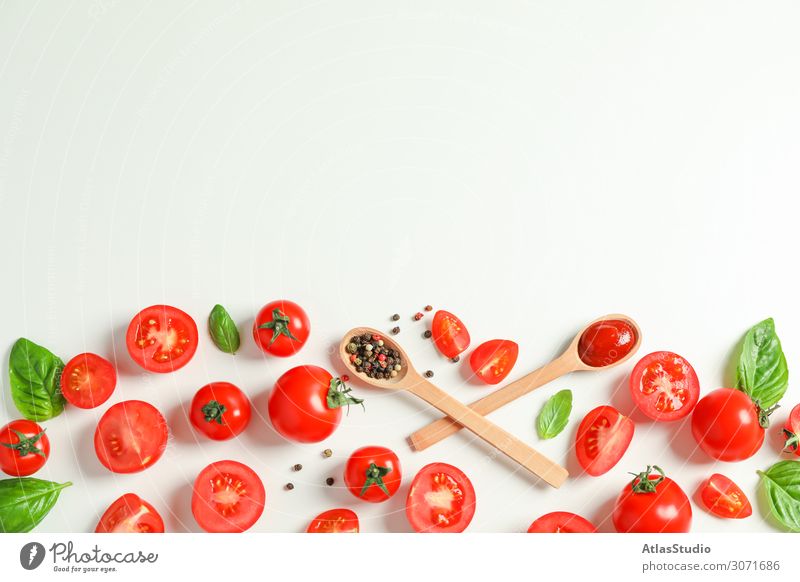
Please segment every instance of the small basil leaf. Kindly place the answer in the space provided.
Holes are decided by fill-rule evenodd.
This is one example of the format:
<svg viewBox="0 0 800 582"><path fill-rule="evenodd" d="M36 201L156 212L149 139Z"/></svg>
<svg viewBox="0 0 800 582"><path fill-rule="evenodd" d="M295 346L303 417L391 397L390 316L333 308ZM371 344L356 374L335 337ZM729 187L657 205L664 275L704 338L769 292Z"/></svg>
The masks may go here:
<svg viewBox="0 0 800 582"><path fill-rule="evenodd" d="M29 532L45 518L55 504L59 496L61 490L73 484L69 482L60 484L54 482L27 477L0 480L0 532L7 533L18 533Z"/></svg>
<svg viewBox="0 0 800 582"><path fill-rule="evenodd" d="M743 343L737 366L737 388L745 392L763 409L768 409L779 402L788 387L788 369L786 359L782 349L780 341L776 333L773 319L769 318L752 327L746 334Z"/></svg>
<svg viewBox="0 0 800 582"><path fill-rule="evenodd" d="M16 342L12 348L9 360L9 371L11 394L17 408L25 418L39 422L58 416L63 411L65 400L60 390L60 377L64 367L63 361L48 350L22 337Z"/></svg>
<svg viewBox="0 0 800 582"><path fill-rule="evenodd" d="M225 308L217 303L212 310L209 317L209 330L213 341L220 350L226 353L234 354L240 348L240 335L235 323Z"/></svg>
<svg viewBox="0 0 800 582"><path fill-rule="evenodd" d="M549 439L553 438L563 431L568 422L572 407L572 394L570 390L566 389L558 392L548 399L538 416L537 421L537 430L541 439Z"/></svg>
<svg viewBox="0 0 800 582"><path fill-rule="evenodd" d="M787 460L776 463L765 472L759 471L765 491L770 510L775 519L791 531L800 532L800 461Z"/></svg>

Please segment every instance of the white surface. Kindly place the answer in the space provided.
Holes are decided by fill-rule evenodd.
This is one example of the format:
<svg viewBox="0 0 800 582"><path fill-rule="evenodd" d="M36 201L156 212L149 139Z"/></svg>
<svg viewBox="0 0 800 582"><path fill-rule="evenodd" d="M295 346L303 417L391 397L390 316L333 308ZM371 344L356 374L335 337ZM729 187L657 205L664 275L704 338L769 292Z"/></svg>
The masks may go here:
<svg viewBox="0 0 800 582"><path fill-rule="evenodd" d="M0 422L17 416L7 387L7 356L14 339L25 336L68 358L87 349L116 359L122 376L111 402L93 412L71 409L46 424L54 451L40 477L75 482L39 529L43 531L89 531L112 499L133 490L158 506L172 531L197 530L189 510L190 483L206 463L227 457L256 467L268 489L268 506L255 531L300 531L321 510L345 505L358 511L364 531L409 531L402 507L410 478L424 463L441 460L460 466L473 480L480 503L470 531L519 531L544 512L570 509L601 523L628 477L648 463L661 464L691 494L712 471L724 471L756 499L757 470L778 459L775 431L755 458L725 465L695 454L687 426L649 424L638 414L635 439L622 462L602 478L575 477L558 491L540 484L464 434L420 454L409 451L404 437L437 416L409 396L365 389L367 414L355 408L328 442L304 447L280 441L266 419L266 395L281 372L307 362L334 369L329 350L344 331L359 323L390 329L389 314L401 313L402 341L420 369L434 368L438 384L467 402L489 391L464 381L466 367L441 360L408 317L428 302L462 315L476 343L495 337L514 338L522 347L514 378L553 358L584 321L617 310L636 317L645 332L642 352L674 349L694 363L705 392L726 383L725 368L744 330L766 316L774 316L793 374L800 354L797 195L800 185L800 78L797 74L799 5L789 2L739 4L699 2L533 3L429 2L266 2L262 3L5 2L0 8L0 225L2 387ZM613 372L567 376L490 417L576 472L572 445L577 424L585 412L606 401L630 411L625 378L633 363ZM124 350L122 333L136 310L161 301L186 309L202 326L213 303L224 303L241 325L245 346L235 358L217 351L204 333L195 361L177 373L160 377L138 371ZM119 477L101 467L90 444L96 421L109 404L132 397L151 401L166 413L173 435L164 458L144 473ZM225 443L196 440L181 411L199 386L211 380L231 380L252 396L258 414L240 441ZM391 502L372 506L323 483L330 474L338 479L348 452L363 444L386 444L401 454L406 484ZM302 303L313 320L312 338L302 353L290 359L263 359L247 331L259 306L282 296ZM565 386L574 390L575 406L569 429L554 441L538 442L533 418L546 398ZM694 531L773 531L759 511L749 520L722 522L695 508ZM800 394L792 385L774 423L781 424ZM333 460L318 456L326 446L336 451Z"/></svg>

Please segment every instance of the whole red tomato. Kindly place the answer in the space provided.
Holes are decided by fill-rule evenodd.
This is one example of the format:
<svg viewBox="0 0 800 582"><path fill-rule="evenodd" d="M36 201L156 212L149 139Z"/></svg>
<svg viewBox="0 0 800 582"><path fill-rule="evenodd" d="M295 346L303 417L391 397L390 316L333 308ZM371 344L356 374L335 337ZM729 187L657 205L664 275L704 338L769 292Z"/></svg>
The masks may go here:
<svg viewBox="0 0 800 582"><path fill-rule="evenodd" d="M709 455L722 461L738 461L749 458L759 450L764 440L765 429L769 423L769 411L761 410L748 395L737 389L721 388L711 392L700 400L694 410L692 417L692 433L699 446Z"/></svg>
<svg viewBox="0 0 800 582"><path fill-rule="evenodd" d="M645 472L640 473L623 489L618 498L613 513L613 521L616 531L622 533L683 533L689 531L692 519L692 511L690 502L684 491L657 466L648 466ZM654 468L659 475L650 474Z"/></svg>
<svg viewBox="0 0 800 582"><path fill-rule="evenodd" d="M269 397L268 410L273 427L284 437L293 441L310 443L322 441L333 433L340 423L342 414L341 407L351 404L361 404L362 400L349 396L350 391L339 378L335 378L322 368L310 364L293 368L284 373L277 381Z"/></svg>
<svg viewBox="0 0 800 582"><path fill-rule="evenodd" d="M245 429L251 419L251 405L246 395L236 386L227 382L214 382L200 388L194 397L191 404L190 417L191 422L195 428L213 440L226 440L235 437Z"/></svg>
<svg viewBox="0 0 800 582"><path fill-rule="evenodd" d="M40 469L46 462L49 456L50 448L49 440L44 431L37 423L29 420L19 419L9 423L0 430L0 469L7 474L19 477L31 475Z"/></svg>
<svg viewBox="0 0 800 582"><path fill-rule="evenodd" d="M344 473L344 480L350 492L358 498L371 502L383 502L392 497L400 487L402 475L400 463L396 454L388 448L377 446L366 446L354 451L347 461Z"/></svg>
<svg viewBox="0 0 800 582"><path fill-rule="evenodd" d="M253 336L260 349L266 353L281 357L287 357L295 354L305 345L310 333L310 321L305 311L296 303L286 300L281 300L268 303L259 311L254 323Z"/></svg>
<svg viewBox="0 0 800 582"><path fill-rule="evenodd" d="M800 404L797 404L792 410L788 419L787 420L783 429L783 435L785 439L784 451L793 453L796 455L800 456Z"/></svg>

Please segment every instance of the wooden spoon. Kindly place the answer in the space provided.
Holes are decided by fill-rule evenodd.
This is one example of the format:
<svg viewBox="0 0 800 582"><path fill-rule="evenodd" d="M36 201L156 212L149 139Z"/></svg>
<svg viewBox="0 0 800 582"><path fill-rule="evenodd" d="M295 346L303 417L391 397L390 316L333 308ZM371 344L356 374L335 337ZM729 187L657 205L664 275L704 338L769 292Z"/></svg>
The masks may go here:
<svg viewBox="0 0 800 582"><path fill-rule="evenodd" d="M641 330L632 318L619 314L610 314L594 320L581 329L564 352L556 359L516 381L468 405L472 410L484 416L522 396L568 373L575 371L589 371L606 370L622 364L635 354L641 343ZM595 323L607 320L620 320L630 324L636 334L634 345L624 357L606 366L594 367L583 362L578 355L579 340L588 327ZM417 451L421 451L461 430L462 425L451 418L442 418L413 433L409 438L412 447Z"/></svg>
<svg viewBox="0 0 800 582"><path fill-rule="evenodd" d="M363 381L372 386L386 389L405 390L414 394L452 418L458 419L458 425L468 429L487 442L554 487L560 487L568 476L567 470L544 456L522 441L489 421L480 414L466 406L422 377L414 368L406 352L395 342L387 338L380 332L371 328L361 327L348 331L339 346L339 356L348 368L353 369L346 347L352 337L365 334L380 335L386 346L399 352L402 359L402 368L395 377L387 379L374 379L362 374L356 375Z"/></svg>

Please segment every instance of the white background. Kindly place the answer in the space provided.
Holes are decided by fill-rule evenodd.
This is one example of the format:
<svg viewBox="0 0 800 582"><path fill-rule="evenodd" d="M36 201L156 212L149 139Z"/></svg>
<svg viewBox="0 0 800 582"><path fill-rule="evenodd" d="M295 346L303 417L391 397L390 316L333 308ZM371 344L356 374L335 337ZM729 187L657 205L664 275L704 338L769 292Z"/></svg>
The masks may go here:
<svg viewBox="0 0 800 582"><path fill-rule="evenodd" d="M695 449L687 424L654 425L635 412L636 436L620 464L601 478L574 475L559 491L540 483L465 433L418 454L408 450L405 436L438 416L411 396L358 387L368 410L353 409L329 441L301 447L278 438L266 417L266 395L281 372L307 362L341 373L329 350L345 331L359 323L389 330L391 313L402 314L400 339L419 369L435 369L435 383L467 402L489 391L467 380L467 364L451 365L420 337L426 322L412 324L409 317L428 302L461 315L477 343L496 337L516 339L522 350L512 380L553 358L584 322L611 311L635 316L645 333L641 352L674 349L695 365L704 393L731 382L727 369L737 343L749 325L773 315L793 372L800 352L797 202L800 147L799 6L793 2L350 2L14 2L0 4L0 349L2 357L0 424L17 416L7 385L7 353L18 336L28 337L66 358L87 350L116 360L121 380L110 402L94 411L71 409L46 424L53 455L38 477L73 483L38 531L91 531L107 505L124 492L137 492L160 509L170 531L199 531L188 510L192 481L203 465L229 457L254 466L267 485L268 507L254 531L302 531L317 512L344 505L359 513L363 532L409 531L403 504L410 478L427 462L447 461L467 472L477 489L478 509L469 531L523 531L535 517L553 510L575 510L610 532L609 512L621 487L649 462L661 464L690 494L715 470L730 476L756 501L757 475L780 457L776 426L755 458L736 464L715 463ZM578 421L591 408L610 401L627 413L632 407L625 380L633 362L614 371L567 376L490 417L578 474L572 446ZM203 332L208 311L216 302L226 305L241 327L245 347L234 357L216 351L206 333L191 365L165 377L142 373L125 352L123 332L135 312L154 303L171 303L193 314ZM166 414L173 436L163 459L142 474L114 475L98 464L91 441L96 421L111 403L130 398L149 400ZM183 410L199 386L213 380L231 380L251 395L257 416L240 440L221 444L196 437ZM366 504L323 481L340 475L348 453L365 444L386 444L400 455L406 475L400 494L383 505ZM253 315L264 303L282 297L304 304L314 324L310 342L298 356L288 359L263 358L249 338ZM538 442L533 421L543 401L560 388L573 388L576 403L569 428L554 441ZM695 506L694 531L774 531L760 505L746 521L721 521ZM781 426L800 391L792 385L774 422ZM326 446L336 451L333 459L320 458Z"/></svg>

